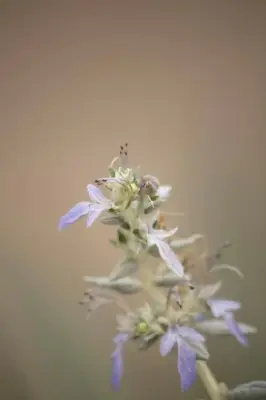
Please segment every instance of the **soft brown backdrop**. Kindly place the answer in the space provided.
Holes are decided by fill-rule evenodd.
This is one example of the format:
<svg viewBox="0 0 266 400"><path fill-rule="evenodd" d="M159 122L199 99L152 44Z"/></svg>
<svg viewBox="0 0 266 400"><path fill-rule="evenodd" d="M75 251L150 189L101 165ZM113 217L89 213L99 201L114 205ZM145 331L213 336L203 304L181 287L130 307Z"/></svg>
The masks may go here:
<svg viewBox="0 0 266 400"><path fill-rule="evenodd" d="M129 349L126 356L126 372L120 393L114 395L109 388L109 357L112 347L114 309L96 314L91 325L85 322L84 313L77 305L83 289L81 277L85 274L106 273L116 260L118 254L107 244L112 230L96 224L88 232L81 222L61 233L57 232L58 219L73 203L86 198L86 184L103 174L122 141L129 140L131 161L142 166L144 171L154 173L163 181L172 183L175 189L168 208L186 211L188 217L181 224L183 230L204 231L209 237L211 247L228 238L235 243L227 255L227 262L240 265L246 276L244 283L233 276L225 275L224 294L243 300L242 319L259 327L258 336L250 338L250 348L246 351L232 339L210 340L211 365L218 378L232 386L253 379L266 379L265 328L266 229L265 208L266 201L265 64L266 2L262 0L184 1L21 1L1 1L0 16L1 42L1 197L1 248L1 338L1 368L0 397L4 400L22 399L33 400L142 399L181 398L174 358L161 359L155 350L147 358ZM204 394L199 382L184 398L194 398Z"/></svg>

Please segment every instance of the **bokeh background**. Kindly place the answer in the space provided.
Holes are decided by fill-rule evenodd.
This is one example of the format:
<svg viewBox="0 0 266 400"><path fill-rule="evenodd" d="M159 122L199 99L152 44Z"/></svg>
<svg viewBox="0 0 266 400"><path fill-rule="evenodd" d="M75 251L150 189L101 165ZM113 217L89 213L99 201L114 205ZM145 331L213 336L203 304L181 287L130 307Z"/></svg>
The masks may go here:
<svg viewBox="0 0 266 400"><path fill-rule="evenodd" d="M244 281L224 272L223 294L242 301L244 306L238 317L258 327L258 334L250 338L250 348L244 349L231 338L210 339L211 367L219 380L224 381L231 387L253 379L266 379L265 321L266 237L266 147L265 118L266 4L265 0L183 1L115 1L16 1L0 2L1 60L1 134L0 139L1 217L0 246L1 268L0 398L4 400L143 399L190 399L202 397L205 393L199 381L185 396L180 393L175 357L161 359L157 351L139 354L130 346L126 353L126 370L120 393L110 391L109 380L115 309L111 307L95 314L90 324L85 321L85 311L77 305L83 291L82 276L86 274L106 274L116 262L118 255L108 244L108 238L112 236L112 228L96 224L88 231L81 221L61 233L57 231L58 218L76 202L86 198L86 185L105 173L106 168L122 142L129 141L131 162L141 165L144 172L151 172L163 182L173 184L174 190L168 209L185 211L186 217L179 221L183 233L198 231L208 234L210 249L227 239L234 243L223 261L240 266L245 275Z"/></svg>

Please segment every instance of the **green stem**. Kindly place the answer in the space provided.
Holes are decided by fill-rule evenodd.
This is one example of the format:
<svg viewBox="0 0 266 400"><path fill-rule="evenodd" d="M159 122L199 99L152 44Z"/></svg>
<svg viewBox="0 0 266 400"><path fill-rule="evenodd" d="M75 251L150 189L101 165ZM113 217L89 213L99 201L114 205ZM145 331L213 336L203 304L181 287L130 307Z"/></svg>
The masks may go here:
<svg viewBox="0 0 266 400"><path fill-rule="evenodd" d="M200 378L211 400L226 400L228 391L226 385L218 382L205 361L197 361L196 366L198 375Z"/></svg>

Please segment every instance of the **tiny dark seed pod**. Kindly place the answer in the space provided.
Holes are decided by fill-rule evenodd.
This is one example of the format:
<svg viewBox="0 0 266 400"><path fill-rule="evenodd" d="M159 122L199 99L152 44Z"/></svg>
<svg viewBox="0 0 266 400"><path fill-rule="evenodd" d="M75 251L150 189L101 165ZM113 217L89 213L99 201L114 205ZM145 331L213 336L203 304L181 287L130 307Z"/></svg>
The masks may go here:
<svg viewBox="0 0 266 400"><path fill-rule="evenodd" d="M127 239L125 235L120 231L118 229L117 236L118 234L118 239L119 243L124 244L128 243L127 242Z"/></svg>
<svg viewBox="0 0 266 400"><path fill-rule="evenodd" d="M126 230L130 230L130 226L128 222L124 221L121 225L121 228Z"/></svg>
<svg viewBox="0 0 266 400"><path fill-rule="evenodd" d="M139 229L135 229L134 228L133 233L137 238L142 239L141 233Z"/></svg>

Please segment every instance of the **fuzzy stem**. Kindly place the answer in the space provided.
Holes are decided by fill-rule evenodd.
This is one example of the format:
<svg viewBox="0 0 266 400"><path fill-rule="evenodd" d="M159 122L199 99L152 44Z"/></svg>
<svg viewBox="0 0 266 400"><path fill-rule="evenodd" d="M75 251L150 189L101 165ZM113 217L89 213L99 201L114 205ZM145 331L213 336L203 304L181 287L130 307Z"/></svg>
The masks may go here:
<svg viewBox="0 0 266 400"><path fill-rule="evenodd" d="M147 292L145 293L151 298L158 301L161 297L162 296L160 291L154 286L154 274L152 270L149 266L143 264L142 266L141 264L140 275L140 279L143 286L143 292Z"/></svg>
<svg viewBox="0 0 266 400"><path fill-rule="evenodd" d="M212 373L207 364L205 361L197 361L196 366L198 375L200 378L211 400L226 400L228 391L226 385L222 383L222 384L218 382Z"/></svg>

